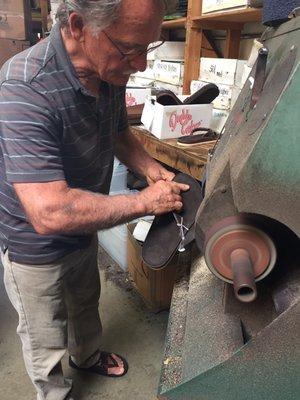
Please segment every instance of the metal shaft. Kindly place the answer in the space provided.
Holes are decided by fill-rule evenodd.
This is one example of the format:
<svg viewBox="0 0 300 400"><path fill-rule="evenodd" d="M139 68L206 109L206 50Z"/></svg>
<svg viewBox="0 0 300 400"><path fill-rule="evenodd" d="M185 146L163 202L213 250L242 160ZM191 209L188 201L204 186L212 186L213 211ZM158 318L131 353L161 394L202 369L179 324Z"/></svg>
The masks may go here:
<svg viewBox="0 0 300 400"><path fill-rule="evenodd" d="M253 268L250 256L247 250L240 248L233 251L230 256L232 272L233 272L233 283L235 295L237 299L243 302L251 302L255 300L257 296L257 292L254 275Z"/></svg>

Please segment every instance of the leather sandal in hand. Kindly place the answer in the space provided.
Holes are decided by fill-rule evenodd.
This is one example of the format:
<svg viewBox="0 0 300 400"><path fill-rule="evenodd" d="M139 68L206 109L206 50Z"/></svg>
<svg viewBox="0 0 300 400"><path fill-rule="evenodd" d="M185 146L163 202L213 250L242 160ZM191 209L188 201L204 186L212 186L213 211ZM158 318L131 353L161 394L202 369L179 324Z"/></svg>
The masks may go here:
<svg viewBox="0 0 300 400"><path fill-rule="evenodd" d="M191 188L187 191L181 193L183 204L183 210L179 213L169 213L155 217L155 218L144 243L142 249L142 259L147 265L153 269L159 269L165 267L175 253L180 247L184 238L188 232L194 225L197 211L202 200L201 187L198 181L188 175L183 173L180 173L175 176L174 181L180 183L188 184Z"/></svg>

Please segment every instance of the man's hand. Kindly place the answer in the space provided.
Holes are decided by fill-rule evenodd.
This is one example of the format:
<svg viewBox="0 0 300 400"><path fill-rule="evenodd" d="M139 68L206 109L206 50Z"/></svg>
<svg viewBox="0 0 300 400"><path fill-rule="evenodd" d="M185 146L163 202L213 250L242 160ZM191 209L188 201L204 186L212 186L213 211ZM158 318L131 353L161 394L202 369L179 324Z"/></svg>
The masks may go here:
<svg viewBox="0 0 300 400"><path fill-rule="evenodd" d="M170 182L171 181L172 181L175 176L175 174L174 173L169 171L162 166L158 163L153 163L148 169L147 171L146 178L149 185L152 185L157 182L161 180Z"/></svg>
<svg viewBox="0 0 300 400"><path fill-rule="evenodd" d="M145 214L150 215L159 215L173 211L179 212L182 208L182 199L180 195L181 191L185 191L189 190L189 186L187 185L174 182L168 182L163 180L159 180L158 182L154 183L150 186L142 191L139 195L139 200L144 204L145 210Z"/></svg>

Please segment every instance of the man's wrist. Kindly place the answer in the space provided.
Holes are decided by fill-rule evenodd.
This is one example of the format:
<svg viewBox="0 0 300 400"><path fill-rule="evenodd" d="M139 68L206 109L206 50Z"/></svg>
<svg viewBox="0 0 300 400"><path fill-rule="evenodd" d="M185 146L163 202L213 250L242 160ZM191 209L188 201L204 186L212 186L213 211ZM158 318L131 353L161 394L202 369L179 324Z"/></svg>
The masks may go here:
<svg viewBox="0 0 300 400"><path fill-rule="evenodd" d="M135 200L134 206L135 214L138 216L143 216L148 215L149 212L148 207L144 194L141 192L133 196Z"/></svg>

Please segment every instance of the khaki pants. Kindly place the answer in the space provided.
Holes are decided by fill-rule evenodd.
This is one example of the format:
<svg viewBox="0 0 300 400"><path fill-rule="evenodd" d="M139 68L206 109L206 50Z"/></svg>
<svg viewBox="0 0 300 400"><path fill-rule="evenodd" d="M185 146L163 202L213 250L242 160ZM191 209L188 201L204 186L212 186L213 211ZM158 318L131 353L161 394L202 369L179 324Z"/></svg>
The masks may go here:
<svg viewBox="0 0 300 400"><path fill-rule="evenodd" d="M96 236L88 248L76 251L51 264L43 265L24 265L9 261L8 252L1 253L1 257L4 268L4 283L11 302L19 315L18 333L22 342L23 355L27 371L37 391L37 400L58 400L71 399L70 394L72 386L71 380L65 379L62 373L61 361L67 350L76 364L82 367L89 367L98 361L101 335L102 329L98 311L98 304L100 293L100 281L97 263L97 250L98 244Z"/></svg>

